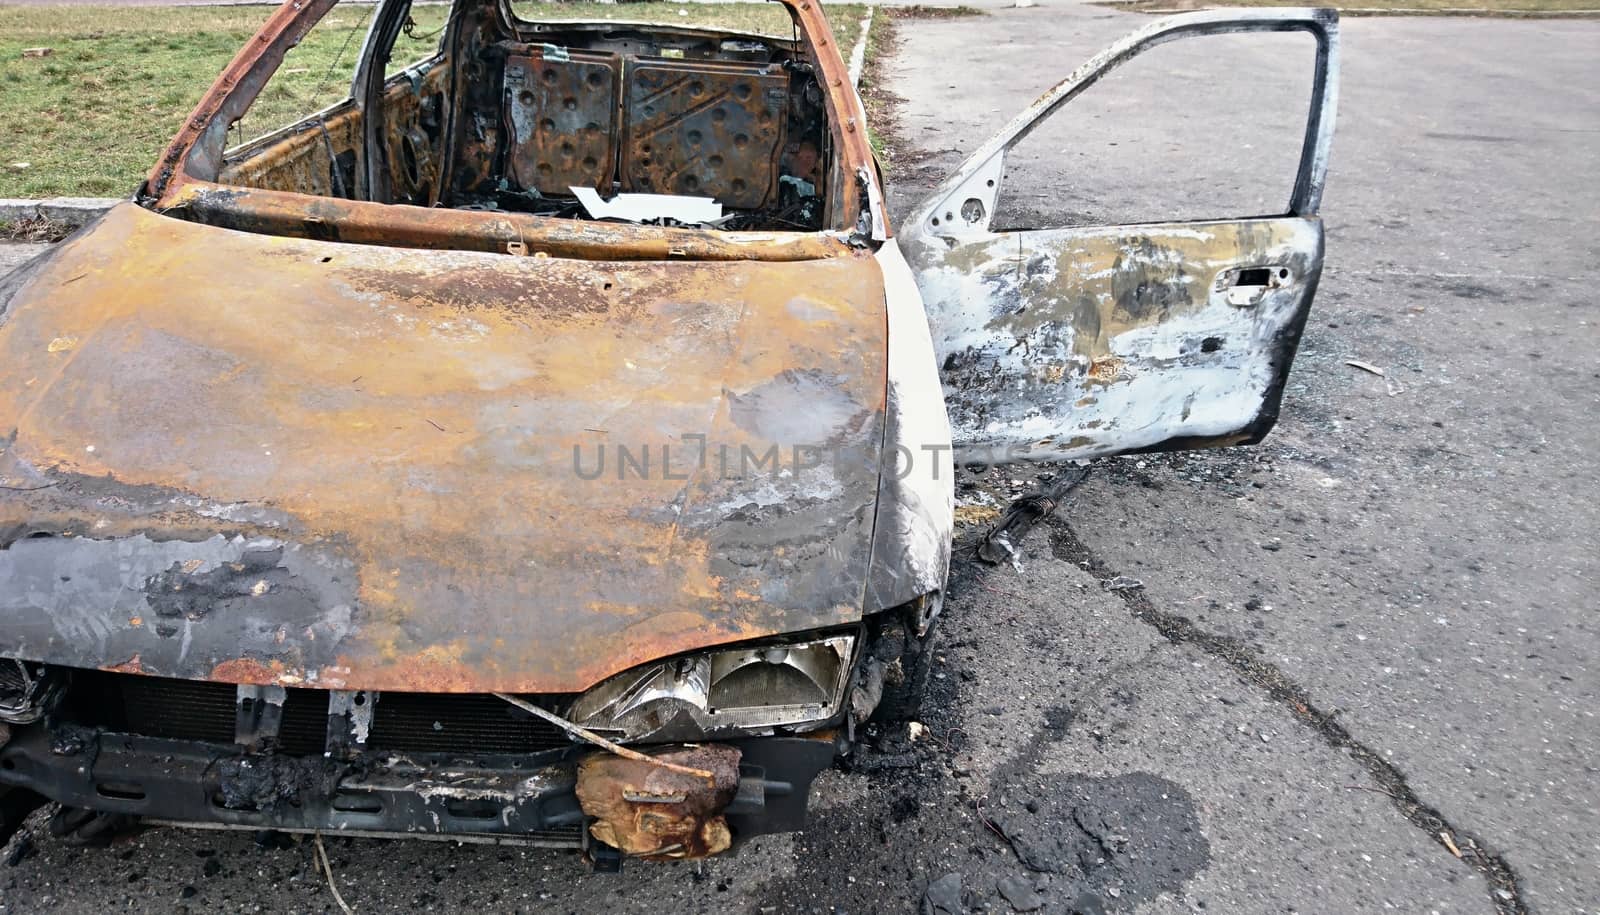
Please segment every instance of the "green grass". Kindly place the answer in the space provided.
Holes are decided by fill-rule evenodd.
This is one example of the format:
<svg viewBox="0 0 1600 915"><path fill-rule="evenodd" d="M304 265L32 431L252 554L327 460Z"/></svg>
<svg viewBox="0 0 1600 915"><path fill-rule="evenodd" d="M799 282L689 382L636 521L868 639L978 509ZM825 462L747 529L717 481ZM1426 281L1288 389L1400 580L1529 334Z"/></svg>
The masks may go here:
<svg viewBox="0 0 1600 915"><path fill-rule="evenodd" d="M209 84L275 8L268 6L162 7L125 8L76 6L45 7L0 6L0 150L0 197L119 196L134 190ZM336 7L293 52L247 114L232 140L238 142L291 122L344 97L372 6ZM662 2L617 4L575 3L519 5L527 18L664 22L682 25L708 25L783 36L792 34L786 12L780 5L765 2L711 5ZM418 41L401 36L395 54L397 62L407 63L432 54L447 7L441 4L415 7ZM845 57L859 33L864 6L831 3L826 9ZM51 47L49 57L23 57L24 48Z"/></svg>
<svg viewBox="0 0 1600 915"><path fill-rule="evenodd" d="M1199 0L1109 0L1099 5L1124 10L1152 13L1160 13L1230 7L1331 6L1348 15L1457 15L1531 18L1551 16L1555 17L1591 14L1600 9L1600 0L1361 0L1309 2L1302 0L1229 0L1223 3L1210 3Z"/></svg>

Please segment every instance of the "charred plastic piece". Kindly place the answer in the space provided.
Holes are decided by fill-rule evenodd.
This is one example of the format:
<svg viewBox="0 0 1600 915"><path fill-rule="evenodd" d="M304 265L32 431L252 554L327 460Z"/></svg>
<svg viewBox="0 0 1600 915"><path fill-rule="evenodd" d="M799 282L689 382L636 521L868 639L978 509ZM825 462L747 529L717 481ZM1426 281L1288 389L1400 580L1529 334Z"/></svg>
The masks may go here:
<svg viewBox="0 0 1600 915"><path fill-rule="evenodd" d="M627 854L654 860L698 858L723 852L732 845L732 835L723 813L738 793L740 750L723 744L676 748L655 754L658 760L713 773L712 782L646 762L598 752L579 762L576 790L583 813L595 819L589 833L596 839Z"/></svg>
<svg viewBox="0 0 1600 915"><path fill-rule="evenodd" d="M998 564L1010 560L1018 546L1034 526L1054 512L1065 496L1088 477L1087 467L1066 472L1038 492L1024 495L1013 501L993 527L984 536L977 546L977 557L988 564Z"/></svg>

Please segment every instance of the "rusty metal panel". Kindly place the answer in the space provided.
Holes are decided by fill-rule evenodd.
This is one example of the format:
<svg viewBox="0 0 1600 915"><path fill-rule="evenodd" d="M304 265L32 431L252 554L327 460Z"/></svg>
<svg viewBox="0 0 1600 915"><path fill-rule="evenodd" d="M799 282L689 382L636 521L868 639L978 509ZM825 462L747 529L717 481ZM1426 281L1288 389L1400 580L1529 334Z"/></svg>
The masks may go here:
<svg viewBox="0 0 1600 915"><path fill-rule="evenodd" d="M785 135L789 77L781 67L744 65L710 61L663 60L629 63L626 74L622 179L626 191L711 196L728 208L757 209L764 205L773 193Z"/></svg>
<svg viewBox="0 0 1600 915"><path fill-rule="evenodd" d="M505 86L512 132L509 168L513 185L522 189L535 189L544 194L567 195L571 186L585 186L609 193L615 168L618 58L612 54L540 48L529 56L508 56L505 67Z"/></svg>
<svg viewBox="0 0 1600 915"><path fill-rule="evenodd" d="M882 271L865 252L807 261L597 261L413 250L250 235L158 215L126 202L42 260L11 287L0 330L0 654L51 663L242 683L434 692L574 693L637 663L713 645L851 623L861 618L884 431L886 349Z"/></svg>

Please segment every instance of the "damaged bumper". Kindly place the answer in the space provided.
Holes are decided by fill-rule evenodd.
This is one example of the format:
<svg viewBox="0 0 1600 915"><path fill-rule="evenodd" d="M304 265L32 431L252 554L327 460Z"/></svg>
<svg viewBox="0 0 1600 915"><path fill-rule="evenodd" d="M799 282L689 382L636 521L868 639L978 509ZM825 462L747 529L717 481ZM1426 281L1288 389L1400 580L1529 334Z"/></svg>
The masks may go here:
<svg viewBox="0 0 1600 915"><path fill-rule="evenodd" d="M473 713L471 705L457 705L448 716L417 698L386 694L370 722L372 745L411 745L407 750L355 749L331 739L321 748L300 733L307 724L300 705L285 702L279 737L265 747L170 736L176 731L202 732L209 711L195 701L172 710L179 725L151 728L168 736L132 733L62 715L0 729L0 784L26 788L68 806L141 817L148 822L202 827L424 838L587 849L596 861L615 861L622 855L652 858L689 858L717 854L753 836L803 828L810 782L835 759L835 743L826 735L754 738L709 744L639 747L651 755L710 773L705 780L579 745L546 743L529 734L531 752L473 752L474 741L461 736ZM505 751L509 737L485 729L480 748ZM455 750L429 745L429 732L437 729L460 743ZM343 734L349 718L327 715L326 732ZM248 729L242 715L230 725L243 735ZM118 685L147 678L117 677Z"/></svg>

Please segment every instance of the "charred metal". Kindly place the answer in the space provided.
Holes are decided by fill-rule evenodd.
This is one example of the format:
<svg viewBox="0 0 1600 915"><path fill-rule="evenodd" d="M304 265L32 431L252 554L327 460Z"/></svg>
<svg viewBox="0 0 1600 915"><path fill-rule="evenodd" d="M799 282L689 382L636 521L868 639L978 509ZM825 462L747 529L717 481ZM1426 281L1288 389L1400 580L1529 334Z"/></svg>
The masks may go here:
<svg viewBox="0 0 1600 915"><path fill-rule="evenodd" d="M1320 203L1336 94L1337 16L1327 11L1245 9L1163 19L1087 64L980 149L894 237L856 93L816 0L780 0L794 27L787 37L635 23L529 23L504 0L455 0L436 55L394 73L387 67L410 0L380 0L346 100L232 149L227 136L333 0L282 4L200 100L136 196L0 282L0 785L105 816L210 827L451 838L585 848L593 860L698 858L804 824L809 786L869 722L913 720L927 682L950 559L956 460L1050 459L1257 441L1271 426L1323 262ZM989 228L1009 146L1110 69L1146 48L1189 35L1294 29L1318 39L1315 95L1294 195L1281 215L1207 223L995 232ZM612 455L598 473L574 457Z"/></svg>
<svg viewBox="0 0 1600 915"><path fill-rule="evenodd" d="M382 5L349 101L225 152L225 127L240 117L291 46L333 6L323 0L275 13L257 42L235 60L151 173L144 199L160 212L232 228L329 240L568 256L609 246L613 257L823 257L829 242L814 235L770 235L854 227L864 200L853 176L872 159L861 131L836 129L862 120L858 98L844 86L838 53L804 41L664 26L527 22L493 0L456 2L438 56L385 79L383 65L410 7L406 0ZM725 211L713 224L680 228L668 214L656 220L662 231L618 233L604 223L562 224L590 219L573 189L715 198ZM786 3L803 35L830 35L818 4ZM427 213L373 209L375 203L431 208ZM309 209L303 195L319 198Z"/></svg>
<svg viewBox="0 0 1600 915"><path fill-rule="evenodd" d="M492 697L393 696L393 711L359 725L349 709L376 707L379 696L297 689L275 702L273 692L238 688L238 741L228 714L234 692L222 686L80 671L37 722L5 725L0 760L8 784L40 792L68 805L180 824L372 835L450 836L467 840L617 849L640 857L685 858L718 853L763 832L797 828L803 823L808 785L837 752L831 734L653 748L655 758L710 771L710 781L590 749L540 725L539 720ZM273 734L246 742L245 707L272 707ZM353 742L340 734L364 726L368 739Z"/></svg>

